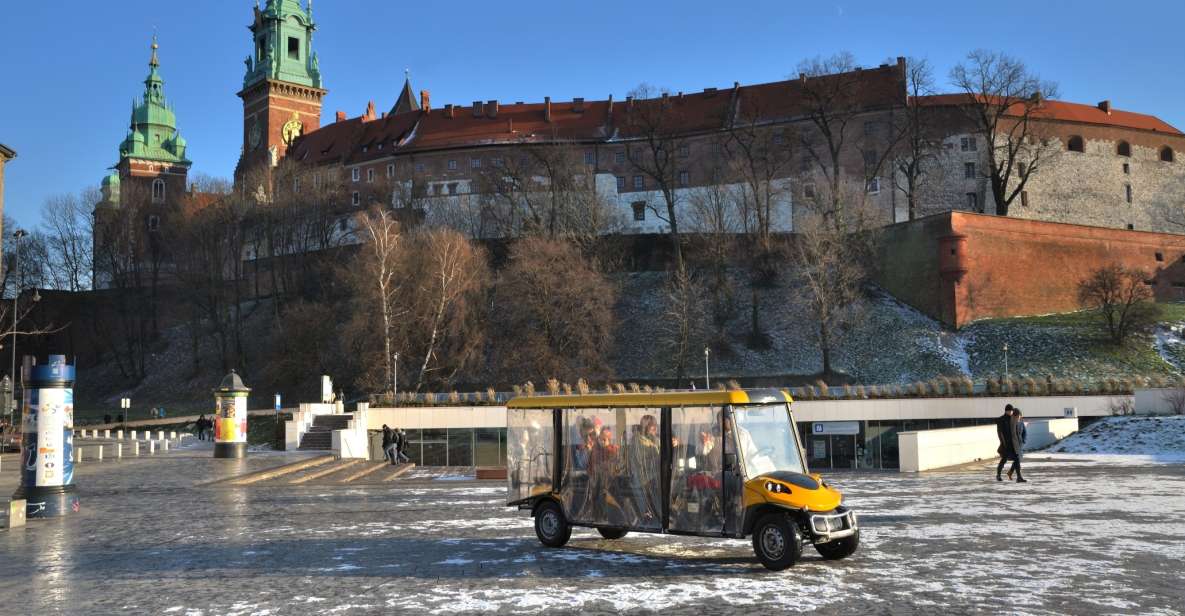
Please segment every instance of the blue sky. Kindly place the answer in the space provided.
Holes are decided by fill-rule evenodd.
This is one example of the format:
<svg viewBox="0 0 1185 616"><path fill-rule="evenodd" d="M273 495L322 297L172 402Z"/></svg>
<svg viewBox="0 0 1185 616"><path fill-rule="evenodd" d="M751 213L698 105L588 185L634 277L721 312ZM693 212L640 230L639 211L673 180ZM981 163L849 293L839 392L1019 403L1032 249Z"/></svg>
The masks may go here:
<svg viewBox="0 0 1185 616"><path fill-rule="evenodd" d="M1060 84L1062 99L1090 103L1109 98L1117 108L1156 115L1185 131L1185 46L1180 45L1180 27L1185 21L1185 2L908 2L639 2L545 3L316 0L314 14L319 26L314 42L328 94L322 117L331 121L336 109L358 116L372 98L379 110L390 108L402 84L404 67L411 69L414 88L430 90L434 106L493 99L504 101L620 97L640 83L687 91L784 79L802 59L848 49L865 67L899 55L929 58L942 82L951 66L974 47L1003 51L1023 59L1037 73ZM196 172L230 177L240 149L241 103L236 95L251 45L247 29L254 0L62 2L6 2L1 30L5 84L0 95L0 141L19 152L6 171L5 211L25 225L37 224L45 197L94 185L117 160L117 146L125 135L131 100L142 91L152 31L159 32L161 70Z"/></svg>

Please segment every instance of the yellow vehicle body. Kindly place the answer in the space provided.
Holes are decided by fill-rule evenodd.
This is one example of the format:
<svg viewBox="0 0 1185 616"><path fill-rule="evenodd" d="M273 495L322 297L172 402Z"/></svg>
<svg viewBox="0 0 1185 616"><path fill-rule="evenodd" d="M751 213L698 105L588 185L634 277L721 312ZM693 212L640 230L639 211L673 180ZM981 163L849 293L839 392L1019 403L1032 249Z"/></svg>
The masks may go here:
<svg viewBox="0 0 1185 616"><path fill-rule="evenodd" d="M508 505L532 511L540 541L553 547L565 544L570 526L594 527L606 538L615 539L633 531L740 538L752 536L756 553L764 565L775 570L794 563L804 543L813 544L827 558L843 558L854 551L859 539L856 515L844 507L842 494L808 469L790 407L793 401L785 390L729 390L518 397L507 403Z"/></svg>

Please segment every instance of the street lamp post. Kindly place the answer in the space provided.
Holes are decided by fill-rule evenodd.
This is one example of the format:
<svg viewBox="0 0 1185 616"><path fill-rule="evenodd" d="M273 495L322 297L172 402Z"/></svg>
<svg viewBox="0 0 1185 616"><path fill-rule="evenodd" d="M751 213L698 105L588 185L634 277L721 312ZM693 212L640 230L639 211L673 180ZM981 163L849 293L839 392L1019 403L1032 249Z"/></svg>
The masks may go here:
<svg viewBox="0 0 1185 616"><path fill-rule="evenodd" d="M17 303L21 289L20 287L23 282L23 267L22 270L22 275L17 287L14 291L13 302L12 348L11 353L11 373L13 381L13 398L15 401L16 381L15 362L18 318L17 313ZM15 260L11 267L21 267L20 252L22 244L21 240L28 234L22 229L18 229L12 234L15 241Z"/></svg>
<svg viewBox="0 0 1185 616"><path fill-rule="evenodd" d="M1005 342L1003 345L1004 360L1005 374L1006 379L1011 378L1009 377L1008 356L1008 344Z"/></svg>
<svg viewBox="0 0 1185 616"><path fill-rule="evenodd" d="M705 371L705 389L710 389L710 381L709 360L710 350L708 347L704 347Z"/></svg>
<svg viewBox="0 0 1185 616"><path fill-rule="evenodd" d="M395 404L397 396L397 373L399 354L397 351L393 356L394 358L393 371L392 375L393 379L392 390L392 404Z"/></svg>

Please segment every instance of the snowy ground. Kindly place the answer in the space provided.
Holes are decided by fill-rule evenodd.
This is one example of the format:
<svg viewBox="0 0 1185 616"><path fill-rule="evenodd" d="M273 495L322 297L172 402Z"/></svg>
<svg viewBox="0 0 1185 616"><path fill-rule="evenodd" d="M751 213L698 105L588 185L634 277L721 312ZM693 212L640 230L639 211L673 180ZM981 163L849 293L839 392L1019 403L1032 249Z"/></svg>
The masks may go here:
<svg viewBox="0 0 1185 616"><path fill-rule="evenodd" d="M1124 416L1103 418L1049 448L1050 453L1095 454L1108 454L1116 456L1139 456L1149 461L1185 462L1185 416Z"/></svg>
<svg viewBox="0 0 1185 616"><path fill-rule="evenodd" d="M756 565L748 542L633 534L619 541L605 541L589 531L577 531L567 549L545 549L536 542L528 514L503 507L504 488L496 483L471 481L455 468L441 471L444 482L427 472L394 484L365 487L291 486L195 487L203 481L280 462L265 455L243 461L212 460L204 450L125 462L81 465L77 481L83 493L83 513L65 520L33 522L23 530L0 531L0 602L6 613L321 614L406 613L603 613L653 611L665 614L788 613L1179 614L1185 601L1178 564L1185 558L1185 465L1109 464L1084 453L1026 457L1029 484L996 483L993 468L918 475L836 474L831 477L862 517L863 545L854 557L840 562L823 561L808 548L803 561L786 572L771 573ZM0 491L12 491L16 473L0 473Z"/></svg>

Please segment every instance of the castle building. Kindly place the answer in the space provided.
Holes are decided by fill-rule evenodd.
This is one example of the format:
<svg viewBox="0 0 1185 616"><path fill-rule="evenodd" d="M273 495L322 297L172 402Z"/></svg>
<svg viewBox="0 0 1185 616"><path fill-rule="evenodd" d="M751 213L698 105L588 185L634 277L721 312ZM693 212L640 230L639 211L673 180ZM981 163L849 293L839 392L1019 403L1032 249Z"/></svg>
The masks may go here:
<svg viewBox="0 0 1185 616"><path fill-rule="evenodd" d="M4 144L0 143L0 238L4 238L3 233L4 231L2 222L4 210L4 173L7 162L16 157L16 152L12 149ZM2 271L2 250L0 250L0 271ZM3 240L0 239L0 249L3 245Z"/></svg>
<svg viewBox="0 0 1185 616"><path fill-rule="evenodd" d="M109 288L126 264L128 251L147 251L158 253L164 250L159 239L159 233L168 216L188 193L187 176L192 163L186 156L187 142L177 129L175 113L165 96L163 79L159 72L158 43L153 37L148 74L144 81L144 92L139 99L133 101L128 133L119 146L119 160L101 183L101 200L94 208L94 289Z"/></svg>

